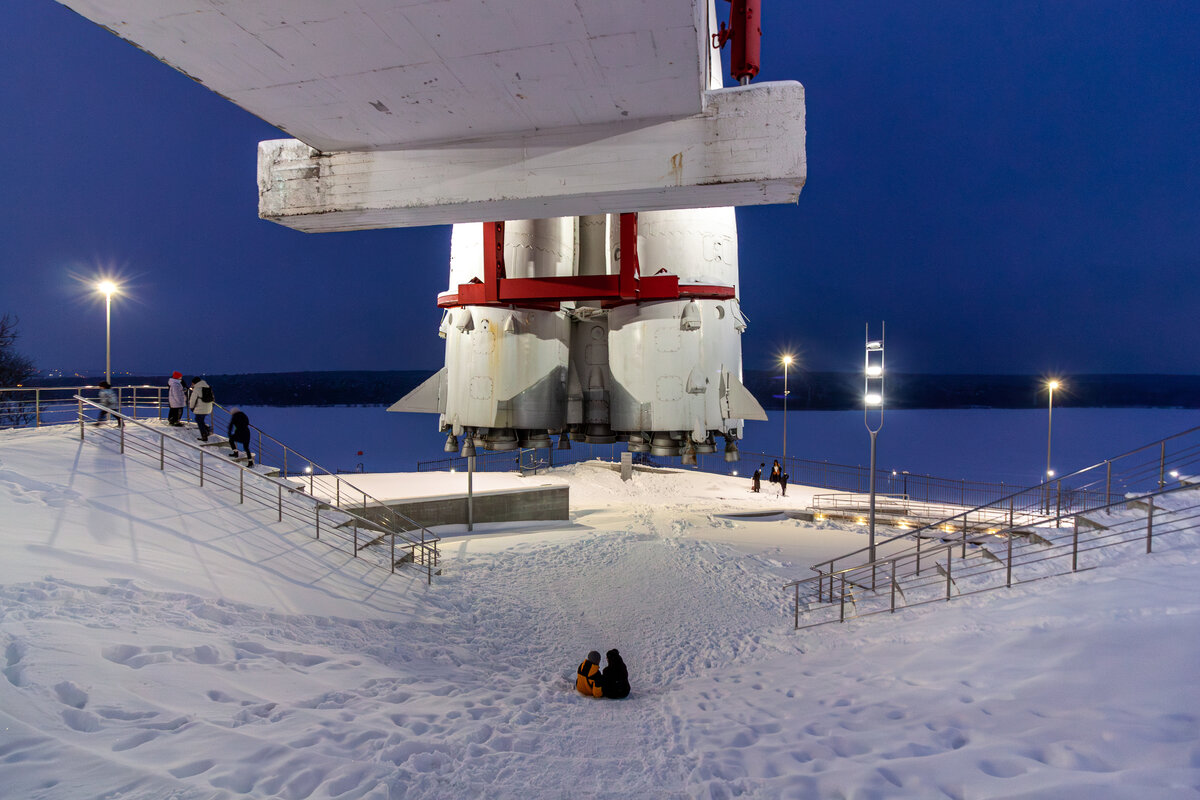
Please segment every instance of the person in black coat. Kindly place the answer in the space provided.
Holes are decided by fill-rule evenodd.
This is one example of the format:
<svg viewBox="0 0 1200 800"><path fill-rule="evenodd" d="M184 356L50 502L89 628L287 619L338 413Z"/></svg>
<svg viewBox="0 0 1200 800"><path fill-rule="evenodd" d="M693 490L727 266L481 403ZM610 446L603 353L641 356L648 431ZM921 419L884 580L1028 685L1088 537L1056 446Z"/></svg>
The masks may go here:
<svg viewBox="0 0 1200 800"><path fill-rule="evenodd" d="M752 492L760 492L760 485L762 470L765 464L760 464L759 468L754 471L752 478Z"/></svg>
<svg viewBox="0 0 1200 800"><path fill-rule="evenodd" d="M603 671L601 678L603 697L617 699L626 698L630 693L630 687L627 669L617 649L611 649L606 653L607 665Z"/></svg>
<svg viewBox="0 0 1200 800"><path fill-rule="evenodd" d="M247 461L247 466L254 466L253 458L250 449L251 434L247 415L239 409L234 409L230 421L228 432L228 437L232 451L229 456L236 458L238 454L237 446L240 442L245 450Z"/></svg>

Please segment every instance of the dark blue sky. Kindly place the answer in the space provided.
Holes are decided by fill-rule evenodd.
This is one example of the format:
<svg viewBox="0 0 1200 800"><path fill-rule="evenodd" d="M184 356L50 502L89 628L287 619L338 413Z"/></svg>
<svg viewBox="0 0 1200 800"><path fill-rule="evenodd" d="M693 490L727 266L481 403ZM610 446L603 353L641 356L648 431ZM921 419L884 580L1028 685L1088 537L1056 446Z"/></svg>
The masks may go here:
<svg viewBox="0 0 1200 800"><path fill-rule="evenodd" d="M747 368L768 368L786 346L800 350L810 370L858 368L865 322L888 321L888 366L908 372L1198 372L1200 293L1200 12L1194 2L811 2L764 0L763 68L758 80L799 79L807 89L809 179L798 205L740 210L742 301L751 325L743 341ZM256 143L279 132L51 0L32 0L6 7L0 37L0 138L5 156L0 243L0 311L20 315L21 350L43 368L103 368L104 307L83 281L104 270L122 278L130 294L114 300L113 370L203 373L297 370L436 368L443 360L434 295L447 286L448 227L307 236L257 218Z"/></svg>

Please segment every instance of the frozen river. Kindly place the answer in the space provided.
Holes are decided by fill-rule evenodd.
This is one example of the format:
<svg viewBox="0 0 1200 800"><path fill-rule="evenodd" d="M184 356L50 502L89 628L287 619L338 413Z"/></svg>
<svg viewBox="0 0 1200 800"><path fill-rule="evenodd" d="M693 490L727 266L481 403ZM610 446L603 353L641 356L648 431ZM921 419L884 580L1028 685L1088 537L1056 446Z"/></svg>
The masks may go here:
<svg viewBox="0 0 1200 800"><path fill-rule="evenodd" d="M887 411L877 445L879 467L944 477L1036 484L1046 463L1047 419L1046 410L968 409ZM367 472L413 470L418 460L442 458L444 437L437 433L434 415L388 413L384 407L247 407L253 423L328 469L354 470L360 463ZM1053 411L1052 467L1061 475L1120 454L1200 424L1200 411L1179 409L1086 409L1064 408ZM788 456L853 465L869 464L869 440L860 411L789 412L788 418ZM776 411L767 422L747 423L742 450L778 454L783 448L783 413ZM596 456L607 457L614 451L608 445L590 448Z"/></svg>

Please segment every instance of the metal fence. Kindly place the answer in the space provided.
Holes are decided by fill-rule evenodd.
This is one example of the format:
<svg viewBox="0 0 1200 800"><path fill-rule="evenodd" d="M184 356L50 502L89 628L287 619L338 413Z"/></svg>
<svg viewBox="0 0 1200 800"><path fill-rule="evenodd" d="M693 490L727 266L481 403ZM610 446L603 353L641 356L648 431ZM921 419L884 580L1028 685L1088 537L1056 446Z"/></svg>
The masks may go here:
<svg viewBox="0 0 1200 800"><path fill-rule="evenodd" d="M1095 548L1135 540L1140 525L1148 538L1153 535L1155 498L1189 490L1200 480L1194 476L1200 469L1200 426L1149 444L1036 487L1021 490L878 542L888 553L870 562L868 546L814 565L815 577L794 581L784 586L795 594L796 626L800 626L800 604L808 603L810 613L824 607L827 612L815 624L846 619L848 601L853 615L862 616L857 606L867 598L877 602L881 579L893 610L898 592L902 603L912 605L904 582L918 580L932 568L946 581L947 598L960 568L950 561L956 553L960 562L983 553L989 562L1006 561L1006 586L1013 583L1014 552L1018 563L1043 561L1042 557L1022 555L1046 547L1050 553L1071 550L1071 570L1077 569L1081 535L1090 538ZM1142 505L1149 509L1146 518L1117 526L1098 519L1095 512L1113 513ZM1005 546L1007 556L1003 560L987 548L992 542ZM1175 512L1200 511L1200 499ZM1064 545L1062 529L1069 528L1071 541ZM1176 521L1192 521L1197 515L1183 514ZM835 604L838 608L833 619L826 610Z"/></svg>
<svg viewBox="0 0 1200 800"><path fill-rule="evenodd" d="M78 411L77 395L93 400L98 397L99 387L94 385L60 387L28 387L0 388L0 429L75 423ZM113 386L121 412L134 419L163 418L166 414L167 386L140 385L136 386Z"/></svg>

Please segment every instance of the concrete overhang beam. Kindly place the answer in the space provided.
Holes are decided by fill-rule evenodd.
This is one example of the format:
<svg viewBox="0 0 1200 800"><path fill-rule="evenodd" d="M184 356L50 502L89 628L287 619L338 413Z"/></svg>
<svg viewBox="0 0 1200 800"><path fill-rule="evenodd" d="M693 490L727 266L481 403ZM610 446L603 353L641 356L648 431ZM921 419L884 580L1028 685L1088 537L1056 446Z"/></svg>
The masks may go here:
<svg viewBox="0 0 1200 800"><path fill-rule="evenodd" d="M320 153L299 140L273 140L259 143L259 216L308 233L668 209L794 203L806 180L804 88L797 82L774 82L707 91L702 114L680 119L535 132L531 134L412 146L403 149Z"/></svg>

